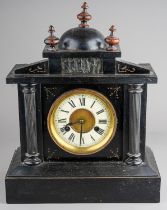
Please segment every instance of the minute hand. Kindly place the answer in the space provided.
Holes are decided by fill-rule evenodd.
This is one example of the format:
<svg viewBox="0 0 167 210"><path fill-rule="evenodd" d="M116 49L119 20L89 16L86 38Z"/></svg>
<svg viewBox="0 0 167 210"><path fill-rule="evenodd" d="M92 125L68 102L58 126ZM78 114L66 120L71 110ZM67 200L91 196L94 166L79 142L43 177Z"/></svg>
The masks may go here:
<svg viewBox="0 0 167 210"><path fill-rule="evenodd" d="M80 144L81 146L82 138L82 129L83 123L79 123L81 124L80 137Z"/></svg>

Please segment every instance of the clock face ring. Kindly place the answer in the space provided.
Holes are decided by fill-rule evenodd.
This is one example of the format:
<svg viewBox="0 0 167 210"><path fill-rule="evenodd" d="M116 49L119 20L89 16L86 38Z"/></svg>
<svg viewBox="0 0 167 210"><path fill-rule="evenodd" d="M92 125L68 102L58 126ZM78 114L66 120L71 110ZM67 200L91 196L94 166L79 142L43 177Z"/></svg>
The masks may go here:
<svg viewBox="0 0 167 210"><path fill-rule="evenodd" d="M48 128L49 133L53 141L61 148L65 151L77 155L87 155L95 153L101 150L109 144L112 140L115 134L117 123L117 119L115 110L112 104L105 96L98 92L90 89L79 88L66 92L57 98L53 103L48 114L47 122Z"/></svg>

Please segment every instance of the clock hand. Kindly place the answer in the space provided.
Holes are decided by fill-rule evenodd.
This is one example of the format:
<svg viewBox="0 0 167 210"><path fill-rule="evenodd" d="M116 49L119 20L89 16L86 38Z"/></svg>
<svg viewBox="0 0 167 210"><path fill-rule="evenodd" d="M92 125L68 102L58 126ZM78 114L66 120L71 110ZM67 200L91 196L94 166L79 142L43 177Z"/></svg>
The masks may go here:
<svg viewBox="0 0 167 210"><path fill-rule="evenodd" d="M82 136L82 125L81 123L81 127L80 136L80 144L81 146Z"/></svg>
<svg viewBox="0 0 167 210"><path fill-rule="evenodd" d="M80 135L80 144L81 146L82 139L82 135L83 131L82 130L84 122L84 120L80 120L79 122L81 126Z"/></svg>
<svg viewBox="0 0 167 210"><path fill-rule="evenodd" d="M80 123L78 121L73 123L71 122L70 122L63 127L61 128L64 129L67 131L71 130L70 129L69 126L71 126L75 124Z"/></svg>
<svg viewBox="0 0 167 210"><path fill-rule="evenodd" d="M64 127L73 125L81 122L76 121L78 122L70 122L64 126Z"/></svg>

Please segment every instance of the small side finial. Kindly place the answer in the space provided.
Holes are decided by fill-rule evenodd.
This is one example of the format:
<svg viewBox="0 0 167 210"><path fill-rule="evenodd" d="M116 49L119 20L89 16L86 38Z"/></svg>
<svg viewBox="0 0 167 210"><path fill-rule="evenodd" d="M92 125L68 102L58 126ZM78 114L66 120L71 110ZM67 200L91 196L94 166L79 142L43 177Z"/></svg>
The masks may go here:
<svg viewBox="0 0 167 210"><path fill-rule="evenodd" d="M51 49L55 48L55 47L58 43L59 42L59 38L54 35L55 30L53 26L51 25L50 24L48 32L51 34L44 40L44 42L46 45L51 47Z"/></svg>
<svg viewBox="0 0 167 210"><path fill-rule="evenodd" d="M85 1L81 7L83 10L80 14L77 15L77 17L81 22L79 25L79 27L86 28L84 27L89 27L89 24L88 26L87 21L91 20L92 18L92 16L87 12L88 6L88 5Z"/></svg>
<svg viewBox="0 0 167 210"><path fill-rule="evenodd" d="M116 29L114 25L112 25L109 30L110 31L110 35L105 38L106 43L110 46L106 49L109 50L113 51L117 50L116 44L117 45L118 45L120 41L119 38L118 38L114 36L114 31L115 33Z"/></svg>
<svg viewBox="0 0 167 210"><path fill-rule="evenodd" d="M116 30L116 29L115 25L112 25L109 30L110 32L112 33L109 35L114 37L114 33Z"/></svg>

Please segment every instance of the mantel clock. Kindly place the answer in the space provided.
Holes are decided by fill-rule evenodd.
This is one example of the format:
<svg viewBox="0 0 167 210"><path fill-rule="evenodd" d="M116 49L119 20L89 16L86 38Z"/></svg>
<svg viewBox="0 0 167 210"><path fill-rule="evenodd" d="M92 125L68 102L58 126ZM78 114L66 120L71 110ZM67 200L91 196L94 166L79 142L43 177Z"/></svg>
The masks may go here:
<svg viewBox="0 0 167 210"><path fill-rule="evenodd" d="M8 203L63 203L86 202L159 202L160 192L160 175L151 149L145 146L147 84L157 83L157 76L149 63L136 64L122 60L119 44L120 39L115 36L115 26L111 26L109 35L105 38L98 30L89 27L88 22L92 17L87 10L88 6L85 1L82 6L82 12L76 16L80 22L79 26L66 31L59 39L55 34L54 26L49 26L49 36L44 40L45 46L43 53L44 60L29 64L16 64L8 75L6 80L8 84L18 84L18 90L20 127L20 146L15 152L6 177L6 197Z"/></svg>

